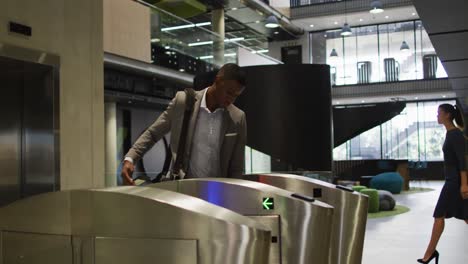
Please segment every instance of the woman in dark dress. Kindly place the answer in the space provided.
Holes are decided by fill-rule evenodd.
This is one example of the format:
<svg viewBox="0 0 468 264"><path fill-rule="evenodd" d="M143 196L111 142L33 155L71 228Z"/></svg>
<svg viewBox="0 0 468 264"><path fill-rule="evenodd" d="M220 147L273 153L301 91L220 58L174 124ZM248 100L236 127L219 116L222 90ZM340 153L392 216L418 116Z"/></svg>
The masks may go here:
<svg viewBox="0 0 468 264"><path fill-rule="evenodd" d="M445 141L443 146L445 183L443 187L433 215L435 220L433 227L431 239L426 251L423 259L418 259L418 263L429 263L434 258L438 264L439 254L436 248L440 237L443 231L445 224L445 218L449 218L453 217L463 220L468 224L468 182L465 161L465 139L463 133L460 129L463 125L463 120L460 112L458 108L449 104L441 104L438 109L438 123L444 125L447 131ZM454 119L459 128L454 125Z"/></svg>

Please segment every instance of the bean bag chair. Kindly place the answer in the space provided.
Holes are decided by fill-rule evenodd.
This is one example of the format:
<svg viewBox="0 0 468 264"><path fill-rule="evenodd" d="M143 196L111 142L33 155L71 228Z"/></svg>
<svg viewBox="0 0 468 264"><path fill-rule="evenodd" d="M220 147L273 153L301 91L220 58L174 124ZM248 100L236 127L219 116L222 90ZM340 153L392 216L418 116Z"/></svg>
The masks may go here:
<svg viewBox="0 0 468 264"><path fill-rule="evenodd" d="M360 191L367 188L366 186L356 185L357 186L352 186L352 189L357 192L361 192Z"/></svg>
<svg viewBox="0 0 468 264"><path fill-rule="evenodd" d="M370 182L370 188L381 190L385 190L390 192L394 194L397 194L401 192L403 187L403 179L401 175L399 173L395 172L385 172L387 173L383 173L379 174L372 178Z"/></svg>
<svg viewBox="0 0 468 264"><path fill-rule="evenodd" d="M388 191L382 190L378 190L379 200L379 204L380 211L390 211L394 209L396 204L393 195Z"/></svg>
<svg viewBox="0 0 468 264"><path fill-rule="evenodd" d="M361 193L367 195L369 198L369 203L368 212L370 213L374 213L379 212L379 206L380 208L379 199L379 195L377 190L375 189L365 189L361 190Z"/></svg>

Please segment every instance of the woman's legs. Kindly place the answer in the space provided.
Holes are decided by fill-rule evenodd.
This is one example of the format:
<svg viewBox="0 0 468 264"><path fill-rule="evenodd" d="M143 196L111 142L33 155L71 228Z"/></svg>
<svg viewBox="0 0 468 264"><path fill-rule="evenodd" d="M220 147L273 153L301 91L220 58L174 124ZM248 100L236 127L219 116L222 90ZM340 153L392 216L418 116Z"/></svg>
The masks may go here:
<svg viewBox="0 0 468 264"><path fill-rule="evenodd" d="M435 218L432 231L431 239L424 256L424 260L426 260L430 258L433 253L436 249L439 240L443 232L445 224L445 219L446 218L443 217L439 218ZM468 224L468 219L467 222Z"/></svg>

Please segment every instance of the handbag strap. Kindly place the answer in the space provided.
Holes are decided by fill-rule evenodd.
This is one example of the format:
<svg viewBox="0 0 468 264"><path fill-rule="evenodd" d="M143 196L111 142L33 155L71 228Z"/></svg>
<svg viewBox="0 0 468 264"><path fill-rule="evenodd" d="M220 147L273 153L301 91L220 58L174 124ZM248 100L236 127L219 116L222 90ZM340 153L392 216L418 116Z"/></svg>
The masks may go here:
<svg viewBox="0 0 468 264"><path fill-rule="evenodd" d="M185 103L185 108L182 127L179 140L176 159L170 176L172 180L176 180L181 178L179 174L183 164L188 130L188 127L191 115L192 114L195 100L195 92L193 89L187 88L185 91L186 98Z"/></svg>

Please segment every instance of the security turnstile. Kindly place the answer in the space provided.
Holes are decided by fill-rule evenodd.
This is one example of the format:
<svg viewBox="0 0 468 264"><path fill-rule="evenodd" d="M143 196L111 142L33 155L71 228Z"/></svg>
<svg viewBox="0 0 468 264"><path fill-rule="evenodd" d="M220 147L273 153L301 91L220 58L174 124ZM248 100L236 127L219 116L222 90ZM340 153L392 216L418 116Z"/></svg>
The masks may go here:
<svg viewBox="0 0 468 264"><path fill-rule="evenodd" d="M368 197L344 187L335 185L322 181L301 176L286 174L256 174L252 175L243 175L242 179L268 184L274 186L293 192L298 192L313 197L330 205L335 208L333 222L334 232L332 238L332 251L330 257L330 263L349 264L360 264L362 259L362 255L367 218L368 204Z"/></svg>
<svg viewBox="0 0 468 264"><path fill-rule="evenodd" d="M80 190L49 193L18 201L0 209L0 264L20 263L37 264L146 264L161 263L179 264L262 263L267 264L271 237L269 230L259 223L249 218L197 198L165 190L141 187L121 187L99 190Z"/></svg>
<svg viewBox="0 0 468 264"><path fill-rule="evenodd" d="M333 207L325 203L313 200L312 198L264 184L255 182L236 179L209 178L191 179L153 184L148 186L166 189L197 197L212 203L250 217L262 223L271 229L272 235L272 243L270 247L270 263L295 264L321 264L328 263L329 255L331 227L333 216Z"/></svg>

